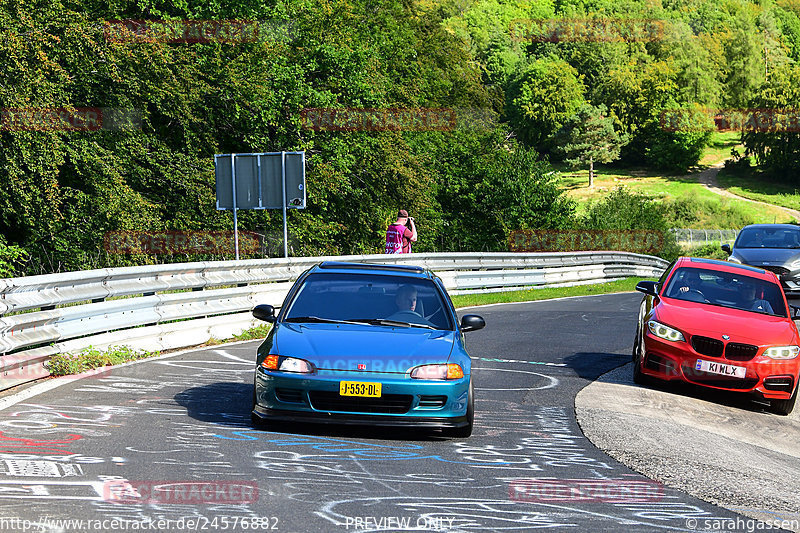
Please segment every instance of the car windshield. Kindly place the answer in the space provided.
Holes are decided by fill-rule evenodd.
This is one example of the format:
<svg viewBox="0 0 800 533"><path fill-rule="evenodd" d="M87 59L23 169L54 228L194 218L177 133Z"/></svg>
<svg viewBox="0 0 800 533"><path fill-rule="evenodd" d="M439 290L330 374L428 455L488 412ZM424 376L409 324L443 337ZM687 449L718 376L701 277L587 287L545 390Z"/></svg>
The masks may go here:
<svg viewBox="0 0 800 533"><path fill-rule="evenodd" d="M306 278L290 304L283 321L309 323L314 322L359 323L382 326L418 327L422 328L452 330L454 326L450 318L450 313L436 284L430 280L424 279L385 275L330 273L313 273Z"/></svg>
<svg viewBox="0 0 800 533"><path fill-rule="evenodd" d="M776 284L763 280L743 275L704 269L681 267L674 272L663 295L675 299L731 308L764 314L787 317L787 311L780 287Z"/></svg>
<svg viewBox="0 0 800 533"><path fill-rule="evenodd" d="M783 249L800 248L800 228L784 228L755 227L742 229L735 243L735 248L774 248Z"/></svg>

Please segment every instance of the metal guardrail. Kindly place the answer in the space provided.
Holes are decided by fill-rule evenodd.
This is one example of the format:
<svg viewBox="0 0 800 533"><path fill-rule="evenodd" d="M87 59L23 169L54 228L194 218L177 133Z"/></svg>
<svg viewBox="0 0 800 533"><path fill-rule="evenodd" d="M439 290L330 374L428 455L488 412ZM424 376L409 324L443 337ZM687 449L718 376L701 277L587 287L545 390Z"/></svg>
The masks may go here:
<svg viewBox="0 0 800 533"><path fill-rule="evenodd" d="M738 235L738 230L702 229L683 229L678 228L668 230L675 235L677 244L682 244L690 246L695 246L707 244L712 242L727 243L733 243Z"/></svg>
<svg viewBox="0 0 800 533"><path fill-rule="evenodd" d="M206 262L103 269L0 280L0 390L49 375L45 363L56 353L75 353L87 347L104 348L114 345L126 345L136 349L158 351L202 344L213 338L227 338L259 324L249 313L259 303L280 305L294 280L304 271L320 261L328 260L419 265L437 272L451 294L510 290L534 286L559 286L602 282L632 276L653 277L659 275L668 263L657 257L621 252L573 252L569 253L443 253L266 259L241 261Z"/></svg>

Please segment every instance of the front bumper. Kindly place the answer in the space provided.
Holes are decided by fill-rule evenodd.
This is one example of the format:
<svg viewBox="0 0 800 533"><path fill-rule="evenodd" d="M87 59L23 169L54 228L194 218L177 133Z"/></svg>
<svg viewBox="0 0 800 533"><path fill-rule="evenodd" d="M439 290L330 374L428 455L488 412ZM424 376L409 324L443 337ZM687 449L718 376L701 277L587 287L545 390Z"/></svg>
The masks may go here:
<svg viewBox="0 0 800 533"><path fill-rule="evenodd" d="M252 412L264 421L277 422L300 422L345 425L360 425L400 427L435 428L459 428L469 425L466 415L458 417L402 417L398 416L388 417L381 415L354 415L346 413L289 411L263 408L257 404Z"/></svg>
<svg viewBox="0 0 800 533"><path fill-rule="evenodd" d="M786 295L788 296L800 297L800 271L796 271L790 273L779 275L779 279Z"/></svg>
<svg viewBox="0 0 800 533"><path fill-rule="evenodd" d="M384 373L329 372L311 375L267 371L257 368L255 372L255 403L253 414L265 420L293 422L299 421L353 425L358 424L388 426L456 428L468 425L467 406L469 391L469 376L453 381L423 380L413 380L403 375ZM339 397L339 381L381 382L381 398Z"/></svg>
<svg viewBox="0 0 800 533"><path fill-rule="evenodd" d="M664 380L679 380L705 387L728 391L749 393L764 399L789 399L796 387L800 370L800 358L789 360L775 360L759 355L748 361L730 360L723 357L713 357L696 352L690 343L685 341L675 342L664 340L647 332L645 336L645 356L641 364L642 374ZM746 368L745 378L730 377L695 369L698 359Z"/></svg>

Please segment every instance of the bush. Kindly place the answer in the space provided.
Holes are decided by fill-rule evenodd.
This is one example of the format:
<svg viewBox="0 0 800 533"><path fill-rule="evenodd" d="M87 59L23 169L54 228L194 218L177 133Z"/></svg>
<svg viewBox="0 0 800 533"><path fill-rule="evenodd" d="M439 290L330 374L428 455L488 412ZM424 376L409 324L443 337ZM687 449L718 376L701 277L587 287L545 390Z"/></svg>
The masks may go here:
<svg viewBox="0 0 800 533"><path fill-rule="evenodd" d="M250 329L246 330L239 334L233 336L233 341L242 341L249 340L262 339L266 337L271 329L271 324L263 324Z"/></svg>
<svg viewBox="0 0 800 533"><path fill-rule="evenodd" d="M67 353L56 354L52 356L46 366L52 376L59 376L82 373L99 367L108 366L159 355L159 352L149 352L142 350L135 350L127 346L118 346L110 347L105 351L99 350L90 346L75 354Z"/></svg>
<svg viewBox="0 0 800 533"><path fill-rule="evenodd" d="M0 278L7 278L14 277L17 273L19 266L27 260L28 256L27 252L21 247L14 245L8 245L4 236L0 234Z"/></svg>
<svg viewBox="0 0 800 533"><path fill-rule="evenodd" d="M674 171L683 172L698 164L712 135L710 131L704 131L672 132L657 130L650 135L648 141L648 147L645 151L645 156L648 163L655 167Z"/></svg>
<svg viewBox="0 0 800 533"><path fill-rule="evenodd" d="M727 260L729 256L726 252L721 249L721 242L712 242L701 246L688 248L684 249L683 254L688 256L722 260Z"/></svg>
<svg viewBox="0 0 800 533"><path fill-rule="evenodd" d="M731 148L731 159L725 160L724 169L734 174L741 174L750 170L752 166L752 161L750 156L742 156L736 148Z"/></svg>
<svg viewBox="0 0 800 533"><path fill-rule="evenodd" d="M581 221L581 227L585 229L610 230L655 230L662 234L664 245L655 255L670 260L679 256L681 252L673 234L669 232L669 225L663 207L650 198L637 193L633 193L622 187L617 187L603 199L589 206L585 216Z"/></svg>
<svg viewBox="0 0 800 533"><path fill-rule="evenodd" d="M678 228L684 228L699 227L711 229L716 228L722 229L739 228L754 222L750 215L725 198L701 198L697 191L693 190L685 195L678 198L664 199L663 204L663 212L669 227Z"/></svg>

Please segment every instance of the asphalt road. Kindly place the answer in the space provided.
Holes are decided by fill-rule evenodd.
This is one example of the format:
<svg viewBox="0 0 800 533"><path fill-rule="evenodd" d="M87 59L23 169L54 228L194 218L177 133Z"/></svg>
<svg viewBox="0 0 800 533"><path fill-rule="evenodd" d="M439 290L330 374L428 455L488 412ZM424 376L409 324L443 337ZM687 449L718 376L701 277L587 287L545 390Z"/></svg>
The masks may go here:
<svg viewBox="0 0 800 533"><path fill-rule="evenodd" d="M288 425L271 431L255 430L248 421L256 342L217 346L115 368L107 373L78 380L49 380L0 403L0 531L280 531L284 532L407 531L520 531L551 527L574 531L747 531L743 517L642 477L596 448L580 431L573 412L576 394L594 379L628 361L640 296L631 293L480 308L488 327L468 335L468 348L475 361L476 425L472 438L453 440L418 432ZM137 488L152 499L143 503L131 494L131 486Z"/></svg>
<svg viewBox="0 0 800 533"><path fill-rule="evenodd" d="M736 393L727 394L679 384L665 384L641 387L631 383L632 367L630 363L605 375L580 391L576 399L576 414L583 433L596 445L625 464L653 479L762 522L779 523L785 529L800 532L800 408L785 417L768 412L767 404ZM632 433L640 438L631 440Z"/></svg>

